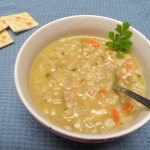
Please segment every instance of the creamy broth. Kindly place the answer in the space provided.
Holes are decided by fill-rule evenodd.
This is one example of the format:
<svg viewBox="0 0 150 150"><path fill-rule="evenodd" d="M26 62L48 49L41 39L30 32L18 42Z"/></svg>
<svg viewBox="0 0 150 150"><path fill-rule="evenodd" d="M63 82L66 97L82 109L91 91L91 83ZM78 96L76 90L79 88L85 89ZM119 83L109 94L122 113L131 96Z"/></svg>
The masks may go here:
<svg viewBox="0 0 150 150"><path fill-rule="evenodd" d="M116 56L116 52L104 45L107 40L96 37L91 37L82 36L78 37L73 37L61 39L50 44L49 46L42 50L33 63L30 73L29 82L31 94L34 102L41 114L50 121L59 126L67 130L84 133L95 134L102 134L112 132L123 127L132 120L142 107L141 104L123 94L114 92L112 89L114 78L114 73L116 72L119 84L141 95L144 95L144 81L141 68L131 53L125 53L123 59L118 59Z"/></svg>

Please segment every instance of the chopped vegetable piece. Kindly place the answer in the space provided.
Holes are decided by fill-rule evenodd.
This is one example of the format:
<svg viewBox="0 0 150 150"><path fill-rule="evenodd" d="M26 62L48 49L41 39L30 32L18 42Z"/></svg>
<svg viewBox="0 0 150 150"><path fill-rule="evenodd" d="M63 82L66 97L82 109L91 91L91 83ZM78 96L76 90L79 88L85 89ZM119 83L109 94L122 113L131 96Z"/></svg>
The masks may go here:
<svg viewBox="0 0 150 150"><path fill-rule="evenodd" d="M127 64L125 67L128 72L131 71L132 71L133 67L131 64Z"/></svg>
<svg viewBox="0 0 150 150"><path fill-rule="evenodd" d="M120 121L120 117L118 112L116 108L113 108L112 111L112 116L113 120L117 123Z"/></svg>
<svg viewBox="0 0 150 150"><path fill-rule="evenodd" d="M70 70L74 72L78 70L76 68L72 68L74 69L72 69Z"/></svg>
<svg viewBox="0 0 150 150"><path fill-rule="evenodd" d="M119 80L122 80L123 79L122 76L117 76L118 81Z"/></svg>
<svg viewBox="0 0 150 150"><path fill-rule="evenodd" d="M102 95L105 95L109 92L105 89L102 89L98 92Z"/></svg>
<svg viewBox="0 0 150 150"><path fill-rule="evenodd" d="M50 73L46 73L45 77L47 77L47 79L50 75Z"/></svg>
<svg viewBox="0 0 150 150"><path fill-rule="evenodd" d="M100 46L100 45L96 40L92 39L87 42L93 45L92 46L96 47L94 48L99 48Z"/></svg>
<svg viewBox="0 0 150 150"><path fill-rule="evenodd" d="M123 59L124 57L122 53L118 52L117 51L116 57L120 59Z"/></svg>
<svg viewBox="0 0 150 150"><path fill-rule="evenodd" d="M123 112L128 113L130 113L133 109L133 105L130 103L126 103L123 109Z"/></svg>
<svg viewBox="0 0 150 150"><path fill-rule="evenodd" d="M104 61L105 61L105 57L104 56L100 56L101 60Z"/></svg>

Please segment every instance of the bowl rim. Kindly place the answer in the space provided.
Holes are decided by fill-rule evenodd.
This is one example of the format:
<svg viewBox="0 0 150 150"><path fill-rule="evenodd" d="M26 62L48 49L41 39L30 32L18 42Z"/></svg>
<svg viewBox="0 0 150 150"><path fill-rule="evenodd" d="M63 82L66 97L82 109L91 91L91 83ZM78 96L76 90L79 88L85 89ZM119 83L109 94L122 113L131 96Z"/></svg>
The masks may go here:
<svg viewBox="0 0 150 150"><path fill-rule="evenodd" d="M132 132L143 126L145 124L150 120L150 113L146 116L145 117L142 121L137 123L137 124L122 131L118 131L106 134L99 134L101 135L95 134L87 134L72 132L64 129L54 124L47 120L43 117L38 114L30 105L26 100L26 99L22 93L18 79L19 74L18 71L18 67L20 59L21 59L22 53L29 41L40 32L46 28L53 24L58 23L67 19L80 18L91 18L103 19L108 21L112 21L118 24L118 23L122 23L122 22L115 19L109 18L109 17L93 15L72 15L74 16L70 16L58 19L50 22L44 25L38 29L33 33L29 36L22 46L19 51L16 59L14 71L14 75L16 87L18 94L19 95L22 102L30 113L31 113L34 118L35 118L41 123L45 126L47 127L57 134L64 137L64 136L67 137L75 139L85 140L88 141L92 140L96 141L105 140L113 138L115 138L123 136ZM150 47L150 43L148 39L140 32L131 26L130 29L138 34L146 42Z"/></svg>

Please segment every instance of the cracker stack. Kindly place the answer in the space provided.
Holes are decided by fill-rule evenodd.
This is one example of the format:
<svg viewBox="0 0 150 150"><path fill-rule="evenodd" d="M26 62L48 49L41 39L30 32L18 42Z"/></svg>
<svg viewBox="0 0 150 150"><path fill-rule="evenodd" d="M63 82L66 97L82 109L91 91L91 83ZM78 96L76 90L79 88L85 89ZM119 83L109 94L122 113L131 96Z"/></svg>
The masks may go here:
<svg viewBox="0 0 150 150"><path fill-rule="evenodd" d="M13 40L6 29L9 27L10 27L12 31L16 33L16 32L20 32L23 31L28 30L35 27L39 25L27 12L22 12L24 13L15 14L7 16L0 17L0 48L1 48L8 45L13 43L14 42Z"/></svg>

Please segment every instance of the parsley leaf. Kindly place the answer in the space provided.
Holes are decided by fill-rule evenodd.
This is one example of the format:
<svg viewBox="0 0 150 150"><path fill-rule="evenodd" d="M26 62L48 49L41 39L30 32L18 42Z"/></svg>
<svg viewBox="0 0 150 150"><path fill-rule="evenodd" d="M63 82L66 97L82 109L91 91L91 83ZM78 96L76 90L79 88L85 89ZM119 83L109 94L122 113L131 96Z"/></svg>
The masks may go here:
<svg viewBox="0 0 150 150"><path fill-rule="evenodd" d="M107 42L106 41L106 46L110 47L117 51L122 51L124 52L130 49L132 45L132 41L131 43L130 38L132 36L132 32L130 31L129 30L130 24L127 22L123 22L123 23L121 26L119 23L115 29L116 33L115 33L112 31L110 31L108 37L112 40Z"/></svg>
<svg viewBox="0 0 150 150"><path fill-rule="evenodd" d="M113 42L115 38L115 36L114 32L112 32L110 31L108 36Z"/></svg>
<svg viewBox="0 0 150 150"><path fill-rule="evenodd" d="M117 51L116 57L120 59L123 59L124 57L122 53L118 52Z"/></svg>

